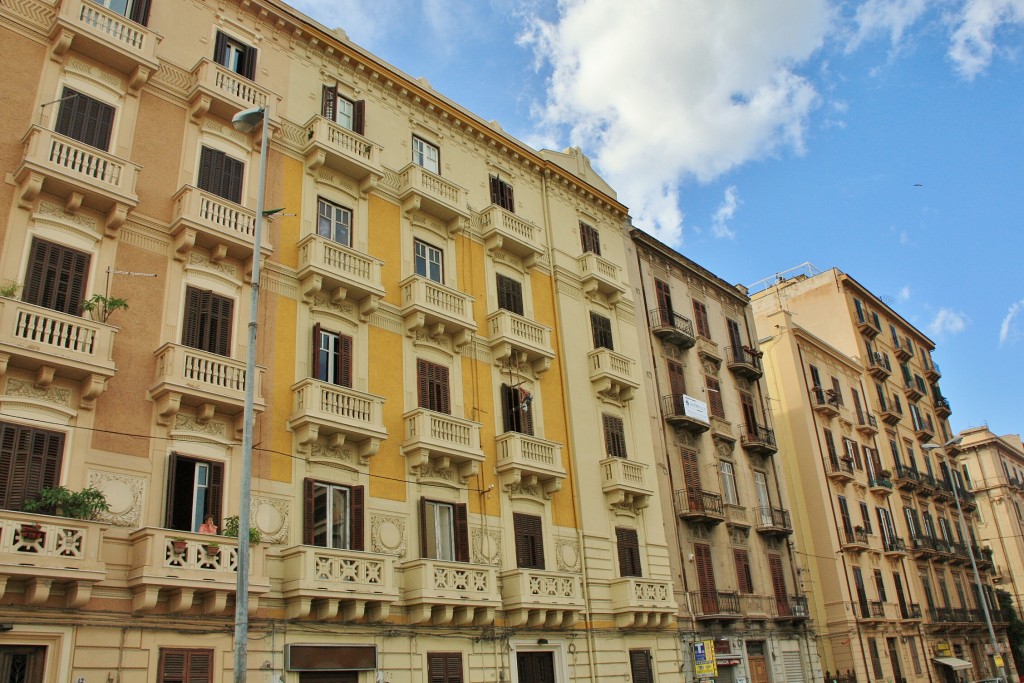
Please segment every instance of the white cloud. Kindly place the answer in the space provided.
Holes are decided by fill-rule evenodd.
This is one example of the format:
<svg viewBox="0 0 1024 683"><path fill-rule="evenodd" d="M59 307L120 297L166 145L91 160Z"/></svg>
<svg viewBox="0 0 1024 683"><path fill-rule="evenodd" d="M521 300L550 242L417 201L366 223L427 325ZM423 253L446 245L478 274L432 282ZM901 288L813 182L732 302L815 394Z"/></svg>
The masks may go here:
<svg viewBox="0 0 1024 683"><path fill-rule="evenodd" d="M1023 337L1024 335L1017 320L1018 315L1024 310L1024 299L1014 303L1009 307L1008 311L1001 324L999 336L999 344L1002 346L1007 343L1014 343Z"/></svg>
<svg viewBox="0 0 1024 683"><path fill-rule="evenodd" d="M403 3L399 0L382 0L370 4L353 0L289 0L295 7L330 28L341 27L353 41L362 45L370 46L383 39L386 32L393 22L400 21Z"/></svg>
<svg viewBox="0 0 1024 683"><path fill-rule="evenodd" d="M927 0L868 0L857 7L854 17L854 33L847 45L847 53L857 49L861 43L880 33L887 34L891 43L895 47L899 46L905 33L921 16L926 11L928 4Z"/></svg>
<svg viewBox="0 0 1024 683"><path fill-rule="evenodd" d="M1024 0L966 0L955 21L956 26L951 37L949 55L961 75L968 80L972 79L988 67L997 49L996 33L999 29L1013 24L1024 25Z"/></svg>
<svg viewBox="0 0 1024 683"><path fill-rule="evenodd" d="M954 311L948 308L942 307L938 311L933 319L927 326L928 333L932 336L936 337L940 337L946 334L957 334L965 330L970 320L962 313Z"/></svg>
<svg viewBox="0 0 1024 683"><path fill-rule="evenodd" d="M722 203L714 213L712 219L712 234L717 238L726 238L733 239L736 233L729 227L728 222L733 217L740 202L738 196L736 186L730 186L725 190Z"/></svg>
<svg viewBox="0 0 1024 683"><path fill-rule="evenodd" d="M543 124L567 132L569 144L582 146L636 216L638 225L672 244L680 238L682 217L677 207L677 185L688 178L708 181L745 162L783 151L802 152L807 118L819 99L813 84L797 71L822 45L834 17L828 0L776 0L767 4L737 0L645 0L636 4L613 0L561 0L557 19L550 22L534 17L521 39L552 69L543 110Z"/></svg>
<svg viewBox="0 0 1024 683"><path fill-rule="evenodd" d="M901 302L905 302L909 300L911 296L911 290L908 284L899 290L898 298Z"/></svg>

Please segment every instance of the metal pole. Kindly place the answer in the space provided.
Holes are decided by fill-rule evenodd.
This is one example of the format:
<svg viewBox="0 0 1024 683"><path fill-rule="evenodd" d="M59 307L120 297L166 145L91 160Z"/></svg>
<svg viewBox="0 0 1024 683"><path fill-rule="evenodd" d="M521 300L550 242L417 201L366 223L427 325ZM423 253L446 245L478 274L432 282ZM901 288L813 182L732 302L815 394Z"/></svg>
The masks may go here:
<svg viewBox="0 0 1024 683"><path fill-rule="evenodd" d="M250 546L249 542L255 385L256 381L256 344L257 340L260 266L266 174L268 151L268 130L267 111L265 106L262 110L262 136L254 238L252 277L246 365L241 474L236 580L234 646L234 683L245 683L247 679L248 601Z"/></svg>

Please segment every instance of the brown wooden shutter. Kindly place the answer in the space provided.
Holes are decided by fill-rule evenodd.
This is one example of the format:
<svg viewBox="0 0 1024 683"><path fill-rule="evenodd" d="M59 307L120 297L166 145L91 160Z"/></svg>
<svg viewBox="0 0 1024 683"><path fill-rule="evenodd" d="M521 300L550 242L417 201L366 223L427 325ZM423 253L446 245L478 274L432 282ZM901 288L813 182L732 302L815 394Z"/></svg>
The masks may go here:
<svg viewBox="0 0 1024 683"><path fill-rule="evenodd" d="M177 466L179 457L177 453L171 452L168 457L165 512L165 528L170 529L174 529L174 507Z"/></svg>
<svg viewBox="0 0 1024 683"><path fill-rule="evenodd" d="M747 433L752 436L757 434L758 419L754 404L753 396L746 392L740 391L739 396L741 400L741 405Z"/></svg>
<svg viewBox="0 0 1024 683"><path fill-rule="evenodd" d="M179 649L165 649L161 648L158 670L158 683L180 683L186 680L186 666L187 650Z"/></svg>
<svg viewBox="0 0 1024 683"><path fill-rule="evenodd" d="M350 540L351 550L358 551L364 551L364 511L365 507L363 486L351 486L351 496L350 529Z"/></svg>
<svg viewBox="0 0 1024 683"><path fill-rule="evenodd" d="M210 477L208 489L209 496L208 501L208 507L204 514L212 514L216 523L219 527L222 514L223 486L223 463L217 462L209 462L209 473Z"/></svg>
<svg viewBox="0 0 1024 683"><path fill-rule="evenodd" d="M706 375L705 380L708 402L711 415L717 417L724 419L725 415L724 404L722 399L719 381L715 378Z"/></svg>
<svg viewBox="0 0 1024 683"><path fill-rule="evenodd" d="M695 565L702 605L703 614L713 614L718 612L718 601L710 545L695 543L693 547Z"/></svg>
<svg viewBox="0 0 1024 683"><path fill-rule="evenodd" d="M502 384L500 389L503 424L503 431L508 432L515 431L515 421L513 412L516 404L512 395L513 390L508 384Z"/></svg>
<svg viewBox="0 0 1024 683"><path fill-rule="evenodd" d="M81 306L84 299L84 290L89 270L90 255L45 240L33 239L25 285L22 298L26 302L72 315L81 315Z"/></svg>
<svg viewBox="0 0 1024 683"><path fill-rule="evenodd" d="M638 536L636 529L616 527L616 537L618 553L620 576L625 577L629 576L636 577L642 576Z"/></svg>
<svg viewBox="0 0 1024 683"><path fill-rule="evenodd" d="M436 411L446 414L450 414L450 404L449 375L447 366L435 365L434 369L435 381L440 401Z"/></svg>
<svg viewBox="0 0 1024 683"><path fill-rule="evenodd" d="M603 428L607 455L611 457L627 458L627 454L624 429L624 424L621 418L615 416L604 414L602 417Z"/></svg>
<svg viewBox="0 0 1024 683"><path fill-rule="evenodd" d="M239 74L250 80L254 80L257 54L256 48L252 46L245 46L244 54L239 67Z"/></svg>
<svg viewBox="0 0 1024 683"><path fill-rule="evenodd" d="M752 577L749 560L748 552L745 550L733 548L734 558L736 566L739 592L745 594L749 594L753 593Z"/></svg>
<svg viewBox="0 0 1024 683"><path fill-rule="evenodd" d="M233 309L233 300L214 294L209 297L210 303L210 323L209 327L210 339L206 350L224 356L230 357L232 313Z"/></svg>
<svg viewBox="0 0 1024 683"><path fill-rule="evenodd" d="M321 344L321 337L322 329L320 323L315 323L313 327L312 348L312 377L322 381L327 381L323 374L323 370L321 366L320 356Z"/></svg>
<svg viewBox="0 0 1024 683"><path fill-rule="evenodd" d="M773 589L777 605L781 612L783 604L788 606L788 598L786 590L785 581L781 556L777 554L768 553L768 563L772 581Z"/></svg>
<svg viewBox="0 0 1024 683"><path fill-rule="evenodd" d="M337 382L340 386L347 387L352 387L353 340L352 337L345 335L339 335L339 342L338 373Z"/></svg>
<svg viewBox="0 0 1024 683"><path fill-rule="evenodd" d="M158 683L208 683L212 682L213 660L213 650L170 648L161 648L158 669Z"/></svg>
<svg viewBox="0 0 1024 683"><path fill-rule="evenodd" d="M520 282L514 279L498 274L496 278L496 283L498 306L501 309L507 310L518 315L523 315L524 313L522 286Z"/></svg>
<svg viewBox="0 0 1024 683"><path fill-rule="evenodd" d="M427 512L428 500L421 497L419 506L420 508L420 556L423 558L430 558L432 549L428 548L427 533Z"/></svg>
<svg viewBox="0 0 1024 683"><path fill-rule="evenodd" d="M831 430L827 429L823 430L826 443L826 447L831 461L837 461L838 457L834 440Z"/></svg>
<svg viewBox="0 0 1024 683"><path fill-rule="evenodd" d="M365 101L361 100L352 102L353 108L353 132L364 136L365 122Z"/></svg>
<svg viewBox="0 0 1024 683"><path fill-rule="evenodd" d="M489 176L489 180L490 200L492 204L501 205L500 180L495 176Z"/></svg>
<svg viewBox="0 0 1024 683"><path fill-rule="evenodd" d="M654 683L650 651L645 649L643 650L630 650L629 655L632 683Z"/></svg>
<svg viewBox="0 0 1024 683"><path fill-rule="evenodd" d="M321 112L322 116L332 121L336 121L336 107L337 91L336 87L332 86L322 85L322 95Z"/></svg>
<svg viewBox="0 0 1024 683"><path fill-rule="evenodd" d="M667 363L668 374L671 394L679 401L682 406L680 396L686 393L684 369L680 363L669 360Z"/></svg>
<svg viewBox="0 0 1024 683"><path fill-rule="evenodd" d="M680 447L680 455L685 486L690 504L690 509L699 509L703 509L702 486L699 463L697 461L697 452L691 449ZM693 505L699 505L700 507L694 508Z"/></svg>
<svg viewBox="0 0 1024 683"><path fill-rule="evenodd" d="M694 317L698 335L707 339L711 339L710 329L708 319L707 309L703 303L693 299Z"/></svg>
<svg viewBox="0 0 1024 683"><path fill-rule="evenodd" d="M660 322L665 325L674 325L670 288L669 284L660 280L655 280L656 298L659 311Z"/></svg>
<svg viewBox="0 0 1024 683"><path fill-rule="evenodd" d="M315 519L314 499L315 495L315 480L311 478L304 478L303 485L303 543L306 545L314 545L316 520Z"/></svg>
<svg viewBox="0 0 1024 683"><path fill-rule="evenodd" d="M94 99L69 88L63 88L56 128L57 132L89 145L105 151L109 150L109 143L115 110L112 106Z"/></svg>
<svg viewBox="0 0 1024 683"><path fill-rule="evenodd" d="M458 503L454 505L455 519L455 526L454 531L456 547L456 560L462 562L469 562L470 558L469 545L468 514L467 504Z"/></svg>
<svg viewBox="0 0 1024 683"><path fill-rule="evenodd" d="M0 507L19 511L27 501L35 500L43 488L52 488L58 485L63 458L64 438L63 433L40 430L0 422L2 433L0 437Z"/></svg>
<svg viewBox="0 0 1024 683"><path fill-rule="evenodd" d="M212 186L215 174L221 165L218 160L224 153L206 147L202 147L200 157L197 184L198 189L212 192Z"/></svg>
<svg viewBox="0 0 1024 683"><path fill-rule="evenodd" d="M148 21L150 8L150 0L135 0L132 7L129 19L139 24L144 26L148 25Z"/></svg>
<svg viewBox="0 0 1024 683"><path fill-rule="evenodd" d="M462 653L427 653L428 683L463 683L462 658Z"/></svg>
<svg viewBox="0 0 1024 683"><path fill-rule="evenodd" d="M241 203L242 195L242 188L245 167L243 161L225 155L224 162L224 175L222 183L223 190L221 196L226 199L235 203Z"/></svg>
<svg viewBox="0 0 1024 683"><path fill-rule="evenodd" d="M429 386L430 364L420 358L417 362L417 384L418 406L422 408L429 408L430 404L429 391L428 384Z"/></svg>
<svg viewBox="0 0 1024 683"><path fill-rule="evenodd" d="M742 336L739 325L737 322L731 319L727 319L727 325L730 342L733 347L733 358L743 358L743 345Z"/></svg>
<svg viewBox="0 0 1024 683"><path fill-rule="evenodd" d="M517 566L523 568L543 569L545 565L543 543L543 529L542 520L539 516L517 513L513 513L513 522L515 535Z"/></svg>
<svg viewBox="0 0 1024 683"><path fill-rule="evenodd" d="M12 470L15 459L15 453L17 441L18 427L12 424L0 423L0 506L4 509L11 509L10 498L10 492L12 488Z"/></svg>
<svg viewBox="0 0 1024 683"><path fill-rule="evenodd" d="M225 59L225 55L227 48L227 36L218 30L215 38L214 55L214 61L221 65Z"/></svg>

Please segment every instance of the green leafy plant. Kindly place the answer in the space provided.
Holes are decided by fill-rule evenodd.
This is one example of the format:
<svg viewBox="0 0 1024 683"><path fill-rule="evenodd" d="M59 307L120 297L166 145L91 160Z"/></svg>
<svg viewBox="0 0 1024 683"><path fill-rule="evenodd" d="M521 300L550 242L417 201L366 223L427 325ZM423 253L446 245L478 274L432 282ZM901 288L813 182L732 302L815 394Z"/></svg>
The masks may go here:
<svg viewBox="0 0 1024 683"><path fill-rule="evenodd" d="M239 516L232 516L224 519L224 524L223 535L227 537L238 537L239 533ZM251 525L249 531L249 540L250 544L256 544L260 543L262 539L262 535L259 529Z"/></svg>
<svg viewBox="0 0 1024 683"><path fill-rule="evenodd" d="M62 486L52 488L45 488L41 490L38 497L34 500L26 502L24 507L27 512L38 512L77 519L90 520L95 519L98 514L110 509L103 491L90 487L78 491L74 491Z"/></svg>
<svg viewBox="0 0 1024 683"><path fill-rule="evenodd" d="M15 282L8 282L0 286L0 297L12 298L16 298L22 289L22 285Z"/></svg>
<svg viewBox="0 0 1024 683"><path fill-rule="evenodd" d="M128 310L128 305L127 300L122 298L108 297L99 294L95 294L82 303L82 310L89 313L94 320L105 323L113 312L120 309Z"/></svg>

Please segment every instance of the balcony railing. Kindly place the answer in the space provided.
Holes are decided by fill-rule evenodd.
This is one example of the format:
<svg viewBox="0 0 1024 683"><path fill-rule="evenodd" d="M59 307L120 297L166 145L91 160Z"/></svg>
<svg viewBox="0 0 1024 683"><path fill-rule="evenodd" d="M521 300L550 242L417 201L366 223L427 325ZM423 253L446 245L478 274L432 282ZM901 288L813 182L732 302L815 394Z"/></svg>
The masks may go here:
<svg viewBox="0 0 1024 683"><path fill-rule="evenodd" d="M758 379L763 375L763 371L761 361L761 353L745 346L731 346L726 348L726 354L727 358L726 363L729 369L739 375L752 379Z"/></svg>
<svg viewBox="0 0 1024 683"><path fill-rule="evenodd" d="M766 426L758 424L745 424L741 430L741 442L743 447L763 455L770 455L777 452L777 448L774 430Z"/></svg>
<svg viewBox="0 0 1024 683"><path fill-rule="evenodd" d="M652 485L646 481L647 464L616 457L604 458L599 462L601 477L602 489L612 505L630 505L640 508L646 507L649 503L649 498L653 493Z"/></svg>
<svg viewBox="0 0 1024 683"><path fill-rule="evenodd" d="M943 396L938 395L934 397L934 407L936 415L941 418L948 418L951 414L951 408L949 400Z"/></svg>
<svg viewBox="0 0 1024 683"><path fill-rule="evenodd" d="M696 618L705 617L733 619L742 617L740 598L738 593L712 590L699 590L690 592L690 603Z"/></svg>
<svg viewBox="0 0 1024 683"><path fill-rule="evenodd" d="M889 477L878 475L880 476L869 477L869 488L874 493L882 495L887 495L891 494L893 487L893 482Z"/></svg>
<svg viewBox="0 0 1024 683"><path fill-rule="evenodd" d="M824 463L826 475L831 479L842 482L850 481L854 478L854 474L852 461L835 457L829 457L824 459Z"/></svg>
<svg viewBox="0 0 1024 683"><path fill-rule="evenodd" d="M690 348L697 342L692 321L676 312L666 308L656 308L650 310L648 314L649 322L652 332L660 338L683 348Z"/></svg>
<svg viewBox="0 0 1024 683"><path fill-rule="evenodd" d="M511 358L515 354L524 354L526 362L532 365L534 370L538 372L546 371L555 355L551 343L551 329L526 317L504 310L498 310L488 316L487 323L489 334L489 342L495 359L500 360Z"/></svg>
<svg viewBox="0 0 1024 683"><path fill-rule="evenodd" d="M192 70L193 86L189 96L190 104L190 113L193 119L199 119L209 112L229 122L236 113L247 109L265 107L269 109L271 119L276 117L277 96L267 89L229 69L207 58L201 58Z"/></svg>
<svg viewBox="0 0 1024 683"><path fill-rule="evenodd" d="M906 612L901 615L903 619L910 620L919 620L923 618L922 609L919 603L908 603Z"/></svg>
<svg viewBox="0 0 1024 683"><path fill-rule="evenodd" d="M883 381L891 375L891 365L887 356L876 352L868 358L868 365L869 373L876 379Z"/></svg>
<svg viewBox="0 0 1024 683"><path fill-rule="evenodd" d="M403 209L407 214L416 211L421 211L445 223L450 233L456 233L462 230L469 218L467 190L414 163L410 163L398 172L399 195Z"/></svg>
<svg viewBox="0 0 1024 683"><path fill-rule="evenodd" d="M907 552L906 542L900 537L893 536L883 538L883 552L887 554L903 554Z"/></svg>
<svg viewBox="0 0 1024 683"><path fill-rule="evenodd" d="M406 606L407 615L412 623L429 623L433 625L460 625L469 624L484 626L493 623L495 609L501 605L502 597L498 587L496 568L491 566L429 559L419 559L403 563L402 568L404 583L402 596Z"/></svg>
<svg viewBox="0 0 1024 683"><path fill-rule="evenodd" d="M404 414L405 436L401 448L414 472L428 466L432 461L437 468L445 470L454 465L463 479L475 475L485 456L481 448L480 433L481 427L479 423L446 414L419 408Z"/></svg>
<svg viewBox="0 0 1024 683"><path fill-rule="evenodd" d="M300 545L283 549L280 554L282 570L281 593L287 605L288 618L297 619L312 615L319 620L335 619L339 614L346 621L359 620L378 621L387 617L391 606L400 597L394 578L394 559L390 556L350 550Z"/></svg>
<svg viewBox="0 0 1024 683"><path fill-rule="evenodd" d="M676 511L680 518L703 523L717 523L724 521L725 517L721 495L708 491L697 489L684 489L675 491Z"/></svg>
<svg viewBox="0 0 1024 683"><path fill-rule="evenodd" d="M531 569L517 569L501 573L503 606L509 626L521 626L526 624L531 617L531 612L536 613L535 619L542 617L546 627L568 627L574 625L585 606L580 576L578 574Z"/></svg>
<svg viewBox="0 0 1024 683"><path fill-rule="evenodd" d="M925 374L928 379L933 382L937 382L941 378L941 374L939 366L937 363L932 362L932 363L926 365L925 370Z"/></svg>
<svg viewBox="0 0 1024 683"><path fill-rule="evenodd" d="M912 490L917 487L921 479L919 471L914 468L903 464L896 463L893 473L893 482L898 488L906 490Z"/></svg>
<svg viewBox="0 0 1024 683"><path fill-rule="evenodd" d="M866 530L860 527L856 527L852 529L844 529L842 547L843 549L860 550L866 549L868 545L868 535Z"/></svg>
<svg viewBox="0 0 1024 683"><path fill-rule="evenodd" d="M321 292L327 293L332 301L350 300L359 302L360 318L366 321L376 309L378 302L385 292L381 282L382 262L378 259L318 235L309 235L298 242L299 256L298 276L301 283L303 297L310 302Z"/></svg>
<svg viewBox="0 0 1024 683"><path fill-rule="evenodd" d="M183 186L173 197L173 218L170 232L175 238L175 257L184 261L191 249L197 245L212 250L222 249L226 256L242 261L252 259L255 242L256 218L254 210L192 186ZM264 231L261 240L261 253L268 256L273 251L268 232Z"/></svg>
<svg viewBox="0 0 1024 683"><path fill-rule="evenodd" d="M520 257L527 268L532 268L546 251L540 228L533 223L497 205L492 205L483 211L480 218L482 234L489 252L497 249Z"/></svg>
<svg viewBox="0 0 1024 683"><path fill-rule="evenodd" d="M322 166L336 170L357 182L361 191L366 192L384 177L380 159L381 147L359 134L320 115L314 115L303 126L308 136L303 152L306 158L307 167L312 173Z"/></svg>
<svg viewBox="0 0 1024 683"><path fill-rule="evenodd" d="M628 357L605 348L599 348L587 353L591 381L597 393L612 399L624 402L632 399L633 395L639 384L633 375L633 367L634 361Z"/></svg>
<svg viewBox="0 0 1024 683"><path fill-rule="evenodd" d="M873 435L878 433L878 426L877 419L872 414L863 414L859 413L858 416L857 430L863 434L868 435Z"/></svg>
<svg viewBox="0 0 1024 683"><path fill-rule="evenodd" d="M129 76L128 82L131 89L136 92L160 66L155 52L162 37L151 30L102 5L84 0L62 0L59 5L56 21L50 32L54 56L60 59L73 44L75 51L92 58Z"/></svg>
<svg viewBox="0 0 1024 683"><path fill-rule="evenodd" d="M674 599L671 581L636 577L624 577L612 580L609 587L611 596L612 610L616 617L616 625L620 628L662 628L669 625L677 612L677 606Z"/></svg>
<svg viewBox="0 0 1024 683"><path fill-rule="evenodd" d="M759 507L754 510L754 517L756 524L756 530L762 533L773 535L787 535L792 533L793 529L789 510L771 507Z"/></svg>
<svg viewBox="0 0 1024 683"><path fill-rule="evenodd" d="M810 391L810 398L812 407L815 411L824 416L829 418L837 416L840 412L840 408L842 404L841 398L831 389L827 390L820 386L813 386Z"/></svg>
<svg viewBox="0 0 1024 683"><path fill-rule="evenodd" d="M497 470L506 485L512 486L523 482L540 484L546 495L560 490L566 473L562 465L562 444L515 432L507 432L496 437L497 453Z"/></svg>
<svg viewBox="0 0 1024 683"><path fill-rule="evenodd" d="M305 446L313 443L320 437L341 434L346 442L362 442L376 440L377 444L388 435L383 423L383 398L349 388L310 378L306 378L292 386L294 409L288 425L296 433L299 444Z"/></svg>
<svg viewBox="0 0 1024 683"><path fill-rule="evenodd" d="M710 424L706 404L683 394L662 396L662 409L666 419L669 423L683 428L691 432L699 434L710 429Z"/></svg>
<svg viewBox="0 0 1024 683"><path fill-rule="evenodd" d="M402 306L401 312L408 332L424 331L432 335L445 334L454 336L456 346L460 347L468 343L472 334L477 331L472 309L473 298L469 295L420 276L413 275L400 282Z"/></svg>
<svg viewBox="0 0 1024 683"><path fill-rule="evenodd" d="M584 294L590 298L595 292L599 292L607 296L612 304L617 303L618 299L625 293L625 287L620 281L619 266L593 252L586 252L577 258Z"/></svg>

